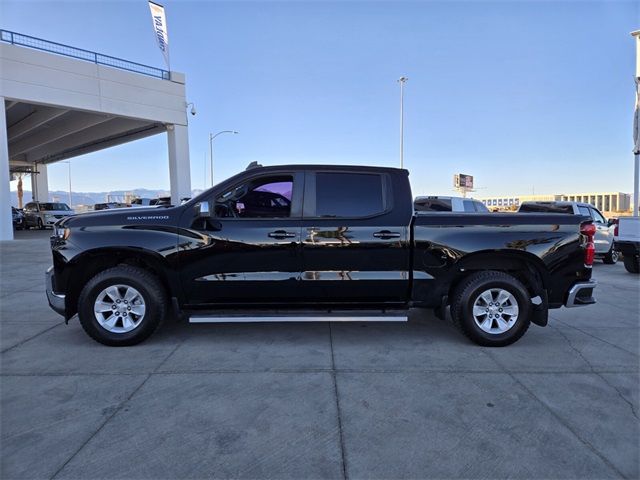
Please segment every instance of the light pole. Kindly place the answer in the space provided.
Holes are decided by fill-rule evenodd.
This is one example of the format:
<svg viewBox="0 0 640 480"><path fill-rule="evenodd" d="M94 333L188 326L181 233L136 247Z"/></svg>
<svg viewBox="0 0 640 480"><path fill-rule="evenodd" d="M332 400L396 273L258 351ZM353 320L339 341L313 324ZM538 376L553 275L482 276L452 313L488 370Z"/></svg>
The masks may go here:
<svg viewBox="0 0 640 480"><path fill-rule="evenodd" d="M398 79L398 81L400 84L400 168L403 168L404 143L404 133L403 135L404 123L403 107L404 99L404 85L408 79L407 77L403 76Z"/></svg>
<svg viewBox="0 0 640 480"><path fill-rule="evenodd" d="M69 160L61 162L68 164L68 204L70 208L72 205L72 196L71 175L71 165L70 160Z"/></svg>
<svg viewBox="0 0 640 480"><path fill-rule="evenodd" d="M210 172L211 186L215 185L214 184L214 173L213 164L214 166L213 157L213 140L218 136L225 133L236 134L240 132L229 130L225 130L215 133L216 134L211 133L209 134L210 152Z"/></svg>
<svg viewBox="0 0 640 480"><path fill-rule="evenodd" d="M634 156L634 175L633 216L639 216L640 190L640 106L640 29L631 33L631 35L635 38L636 48L636 70L635 74L636 98L636 102L634 118L634 146L633 150Z"/></svg>

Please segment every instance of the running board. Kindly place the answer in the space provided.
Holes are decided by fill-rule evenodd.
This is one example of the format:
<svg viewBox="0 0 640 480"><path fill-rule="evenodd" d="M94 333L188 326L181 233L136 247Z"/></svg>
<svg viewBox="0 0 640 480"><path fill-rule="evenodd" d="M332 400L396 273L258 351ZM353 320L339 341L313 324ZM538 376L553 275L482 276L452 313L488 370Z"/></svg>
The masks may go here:
<svg viewBox="0 0 640 480"><path fill-rule="evenodd" d="M189 323L254 323L277 322L408 322L408 313L405 311L346 311L342 311L320 312L319 311L277 312L245 312L241 313L217 312L207 312L207 314L198 314L194 313L189 316Z"/></svg>

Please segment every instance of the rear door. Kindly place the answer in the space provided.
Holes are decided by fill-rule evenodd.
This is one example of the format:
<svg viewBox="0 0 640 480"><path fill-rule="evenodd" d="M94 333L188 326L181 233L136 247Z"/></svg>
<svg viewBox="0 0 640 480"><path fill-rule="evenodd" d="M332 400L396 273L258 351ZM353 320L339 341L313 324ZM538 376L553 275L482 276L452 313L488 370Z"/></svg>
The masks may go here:
<svg viewBox="0 0 640 480"><path fill-rule="evenodd" d="M613 238L614 228L609 226L603 215L595 208L590 208L591 215L596 226L596 233L594 239L596 253L608 253L613 243Z"/></svg>
<svg viewBox="0 0 640 480"><path fill-rule="evenodd" d="M409 290L409 227L413 211L408 178L401 172L395 174L370 171L338 170L306 172L304 207L302 225L302 265L301 288L306 299L322 302L364 302L373 303L406 301Z"/></svg>
<svg viewBox="0 0 640 480"><path fill-rule="evenodd" d="M297 298L301 266L300 235L304 173L284 172L258 174L244 178L220 192L215 192L206 202L212 217L204 218L197 216L198 204L186 211L181 222L188 228L180 233L180 277L187 304L254 303L285 303Z"/></svg>

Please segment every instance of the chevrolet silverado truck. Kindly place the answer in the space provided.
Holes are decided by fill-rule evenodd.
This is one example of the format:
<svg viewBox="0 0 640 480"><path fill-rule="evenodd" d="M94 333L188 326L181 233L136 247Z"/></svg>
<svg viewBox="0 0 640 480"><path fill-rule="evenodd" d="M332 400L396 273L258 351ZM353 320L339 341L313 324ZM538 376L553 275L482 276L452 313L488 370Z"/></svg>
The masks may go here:
<svg viewBox="0 0 640 480"><path fill-rule="evenodd" d="M133 345L149 337L168 316L194 322L315 321L406 321L409 307L432 307L442 319L449 310L454 324L473 341L484 346L505 346L518 340L531 324L547 325L548 309L594 304L592 272L595 228L591 219L575 215L451 213L415 213L408 172L402 169L355 166L290 165L248 168L182 205L131 210L114 210L65 218L56 224L51 240L53 264L46 273L46 292L50 306L68 320L77 314L86 333L100 343L114 346Z"/></svg>

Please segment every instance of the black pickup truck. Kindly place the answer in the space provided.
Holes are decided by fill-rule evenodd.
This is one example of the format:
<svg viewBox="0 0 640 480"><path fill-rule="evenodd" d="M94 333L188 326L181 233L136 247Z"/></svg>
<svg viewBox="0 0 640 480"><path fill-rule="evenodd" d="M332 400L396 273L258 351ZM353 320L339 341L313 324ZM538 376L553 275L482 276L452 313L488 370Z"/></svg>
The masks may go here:
<svg viewBox="0 0 640 480"><path fill-rule="evenodd" d="M99 343L116 346L137 344L153 333L167 316L186 318L193 322L353 320L360 321L404 321L410 307L431 307L442 317L450 306L452 320L472 341L485 346L505 346L518 340L532 323L545 326L549 308L594 304L592 272L594 227L588 219L576 215L451 213L415 214L407 170L353 166L290 165L247 169L180 206L113 210L67 217L56 224L52 238L53 266L46 272L47 294L50 306L68 320L77 313L84 330Z"/></svg>

